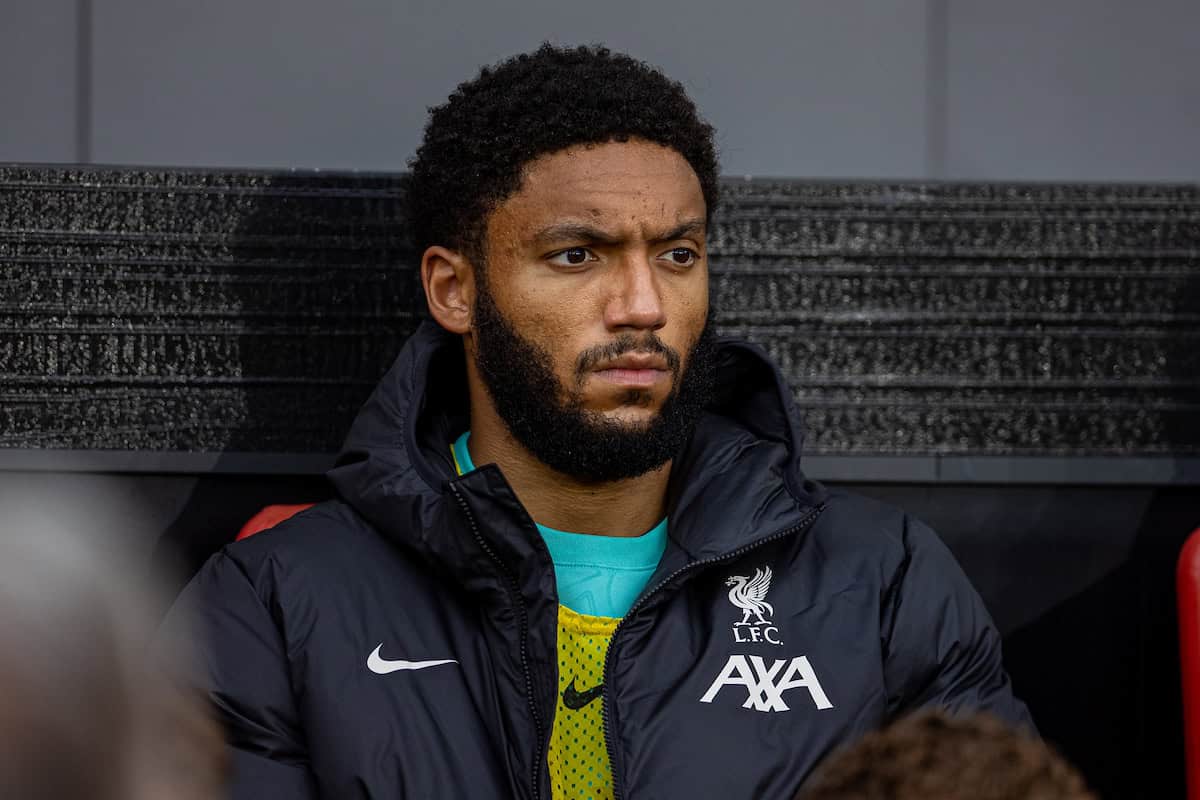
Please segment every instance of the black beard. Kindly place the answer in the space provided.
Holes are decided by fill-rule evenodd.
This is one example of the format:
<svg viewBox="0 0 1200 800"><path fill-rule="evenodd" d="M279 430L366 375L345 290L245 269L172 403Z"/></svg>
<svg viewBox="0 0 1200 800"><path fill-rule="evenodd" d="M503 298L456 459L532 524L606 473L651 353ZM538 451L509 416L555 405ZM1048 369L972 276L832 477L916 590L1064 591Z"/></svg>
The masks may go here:
<svg viewBox="0 0 1200 800"><path fill-rule="evenodd" d="M637 477L663 466L682 450L713 394L716 359L715 337L710 318L690 349L685 362L652 331L642 335L623 334L609 344L587 350L576 361L576 387L567 391L554 375L552 358L540 347L521 336L497 307L486 285L480 281L474 309L476 365L498 413L514 438L540 461L555 470L584 483L604 483ZM628 352L662 354L672 375L672 388L659 413L645 423L624 423L584 409L580 389L589 367ZM648 392L632 388L624 399L627 404L647 405L652 401Z"/></svg>

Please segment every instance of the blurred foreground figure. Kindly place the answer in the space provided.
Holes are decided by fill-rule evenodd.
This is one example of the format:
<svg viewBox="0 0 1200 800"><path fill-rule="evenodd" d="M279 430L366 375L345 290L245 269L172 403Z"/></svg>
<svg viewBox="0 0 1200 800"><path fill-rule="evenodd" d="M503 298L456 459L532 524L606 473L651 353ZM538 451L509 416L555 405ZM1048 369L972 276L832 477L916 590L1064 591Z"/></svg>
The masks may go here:
<svg viewBox="0 0 1200 800"><path fill-rule="evenodd" d="M156 606L127 571L132 559L122 559L100 548L106 543L75 537L36 513L13 513L10 505L0 527L0 797L18 800L210 800L222 796L224 758L219 731L198 698L180 691L145 650L153 629L148 614Z"/></svg>
<svg viewBox="0 0 1200 800"><path fill-rule="evenodd" d="M909 716L878 732L869 733L851 747L835 753L819 767L813 780L797 796L796 800L1097 800L1087 789L1081 776L1045 743L1008 726L991 715L979 714L955 717L939 711L926 711Z"/></svg>

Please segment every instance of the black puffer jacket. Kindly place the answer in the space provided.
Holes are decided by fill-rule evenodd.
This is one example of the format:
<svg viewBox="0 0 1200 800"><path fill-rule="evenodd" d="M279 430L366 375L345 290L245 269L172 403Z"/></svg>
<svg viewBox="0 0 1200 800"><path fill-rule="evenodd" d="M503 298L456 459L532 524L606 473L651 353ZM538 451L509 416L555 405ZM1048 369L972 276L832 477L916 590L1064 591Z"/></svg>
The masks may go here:
<svg viewBox="0 0 1200 800"><path fill-rule="evenodd" d="M556 701L556 589L550 556L525 510L495 465L456 478L448 445L467 426L459 342L428 324L412 338L357 418L331 477L339 497L215 555L185 591L166 627L182 630L189 610L199 643L199 677L229 730L235 765L235 798L550 798L546 752ZM751 346L728 342L722 347L721 394L674 468L669 498L670 540L658 570L615 634L608 654L602 709L618 798L788 798L828 750L918 705L984 708L1017 723L1031 724L1001 666L999 637L978 597L947 550L929 529L900 511L806 481L800 469L801 434L789 392L774 367ZM445 662L410 670L400 662Z"/></svg>

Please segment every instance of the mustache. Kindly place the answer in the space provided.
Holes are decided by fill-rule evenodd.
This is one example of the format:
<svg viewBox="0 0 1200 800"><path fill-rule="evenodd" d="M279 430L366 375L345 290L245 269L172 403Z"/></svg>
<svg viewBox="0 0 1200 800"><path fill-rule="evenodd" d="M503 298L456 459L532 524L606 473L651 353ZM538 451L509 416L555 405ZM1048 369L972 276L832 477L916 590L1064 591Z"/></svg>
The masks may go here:
<svg viewBox="0 0 1200 800"><path fill-rule="evenodd" d="M629 353L637 353L662 356L673 374L678 375L681 362L678 352L667 346L653 331L639 337L632 334L622 334L611 342L587 349L578 357L575 371L576 379L582 381L588 372L600 363L614 359Z"/></svg>

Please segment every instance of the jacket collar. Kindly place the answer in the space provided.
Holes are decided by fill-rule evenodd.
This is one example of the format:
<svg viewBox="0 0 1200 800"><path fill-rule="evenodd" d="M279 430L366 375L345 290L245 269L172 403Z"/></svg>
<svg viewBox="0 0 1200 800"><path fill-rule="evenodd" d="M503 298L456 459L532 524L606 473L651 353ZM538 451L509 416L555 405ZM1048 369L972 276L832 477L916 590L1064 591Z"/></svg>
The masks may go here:
<svg viewBox="0 0 1200 800"><path fill-rule="evenodd" d="M358 414L329 477L340 496L384 535L461 575L490 576L498 558L524 586L549 580L549 558L534 526L498 468L493 466L456 478L449 445L468 423L461 339L426 321L408 342ZM778 370L756 345L724 339L719 345L718 394L674 468L668 499L671 542L660 573L686 561L718 557L797 521L806 509L823 500L824 488L805 480L799 464L803 434L791 393Z"/></svg>

